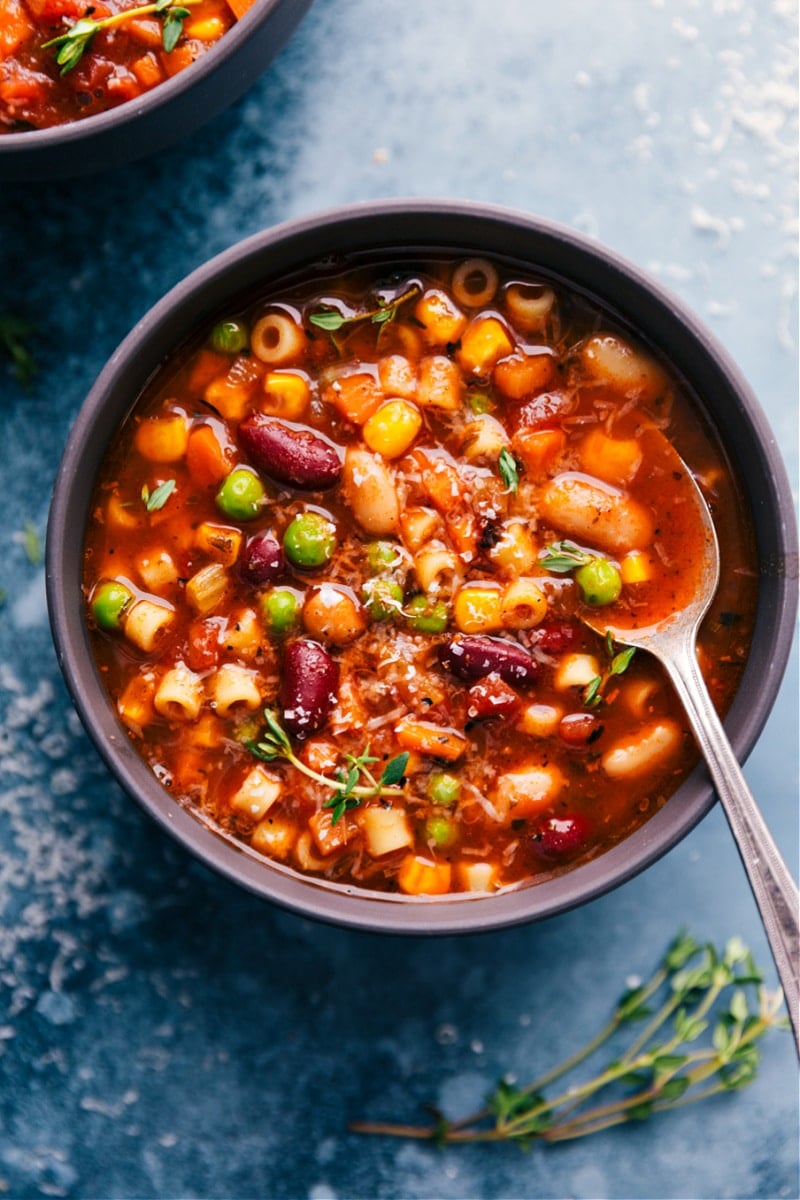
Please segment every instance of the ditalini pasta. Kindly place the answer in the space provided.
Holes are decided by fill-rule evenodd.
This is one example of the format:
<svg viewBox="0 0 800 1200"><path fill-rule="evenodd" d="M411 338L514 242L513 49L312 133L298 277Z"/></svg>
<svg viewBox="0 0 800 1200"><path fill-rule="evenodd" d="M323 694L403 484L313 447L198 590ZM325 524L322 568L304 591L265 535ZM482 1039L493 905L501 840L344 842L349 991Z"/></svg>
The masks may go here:
<svg viewBox="0 0 800 1200"><path fill-rule="evenodd" d="M346 886L413 897L505 889L571 869L624 839L664 805L697 760L681 707L657 664L589 631L580 618L643 624L685 604L702 542L673 443L700 479L715 519L722 551L723 579L700 641L700 662L719 710L731 703L748 652L756 595L751 532L736 481L693 401L669 367L591 302L555 281L476 257L337 269L247 302L197 333L153 379L109 451L96 486L84 553L87 618L97 662L124 729L174 799L263 859Z"/></svg>

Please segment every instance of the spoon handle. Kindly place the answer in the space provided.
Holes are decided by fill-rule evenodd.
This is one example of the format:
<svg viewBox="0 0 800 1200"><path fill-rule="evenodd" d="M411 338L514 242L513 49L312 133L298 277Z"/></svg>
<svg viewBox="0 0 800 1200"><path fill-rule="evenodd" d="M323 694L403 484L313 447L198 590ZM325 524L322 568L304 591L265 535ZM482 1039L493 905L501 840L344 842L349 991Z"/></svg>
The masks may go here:
<svg viewBox="0 0 800 1200"><path fill-rule="evenodd" d="M693 644L674 649L662 660L682 701L727 817L752 888L775 961L798 1051L800 1056L800 971L798 917L798 890L771 836L739 765L709 695L697 663L695 648Z"/></svg>

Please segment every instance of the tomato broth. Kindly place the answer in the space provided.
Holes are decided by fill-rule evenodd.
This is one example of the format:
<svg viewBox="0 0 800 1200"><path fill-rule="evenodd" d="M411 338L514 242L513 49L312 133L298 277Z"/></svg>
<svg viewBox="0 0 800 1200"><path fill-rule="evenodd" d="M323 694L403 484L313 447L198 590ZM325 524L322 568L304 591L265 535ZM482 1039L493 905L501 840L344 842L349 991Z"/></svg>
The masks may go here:
<svg viewBox="0 0 800 1200"><path fill-rule="evenodd" d="M581 620L642 626L685 606L705 545L677 449L702 489L714 517L722 558L721 585L700 634L699 661L718 710L727 710L742 675L754 621L756 580L752 531L732 469L681 380L607 312L561 283L481 259L379 263L293 283L224 314L163 366L119 432L97 482L86 539L84 584L93 650L105 687L133 744L178 803L264 859L336 883L412 897L499 890L567 871L620 842L662 807L697 762L697 751L681 707L657 662L590 631Z"/></svg>
<svg viewBox="0 0 800 1200"><path fill-rule="evenodd" d="M141 96L183 70L209 50L245 12L252 0L161 0L158 4L131 0L0 0L0 134L55 127L106 111Z"/></svg>

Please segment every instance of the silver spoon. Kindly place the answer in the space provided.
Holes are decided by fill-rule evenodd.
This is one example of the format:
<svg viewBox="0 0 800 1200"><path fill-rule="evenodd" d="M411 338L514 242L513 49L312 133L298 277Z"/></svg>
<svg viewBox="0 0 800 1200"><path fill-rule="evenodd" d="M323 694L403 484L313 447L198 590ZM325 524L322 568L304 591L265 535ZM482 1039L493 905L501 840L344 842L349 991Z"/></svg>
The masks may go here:
<svg viewBox="0 0 800 1200"><path fill-rule="evenodd" d="M694 598L688 606L647 627L616 626L584 614L585 623L605 637L609 632L615 643L648 651L663 664L682 702L728 820L753 891L778 972L798 1050L800 1054L798 890L772 838L740 768L708 692L697 661L696 644L698 628L718 587L720 568L718 542L710 514L703 495L685 463L679 459L680 469L685 472L705 535L705 553Z"/></svg>

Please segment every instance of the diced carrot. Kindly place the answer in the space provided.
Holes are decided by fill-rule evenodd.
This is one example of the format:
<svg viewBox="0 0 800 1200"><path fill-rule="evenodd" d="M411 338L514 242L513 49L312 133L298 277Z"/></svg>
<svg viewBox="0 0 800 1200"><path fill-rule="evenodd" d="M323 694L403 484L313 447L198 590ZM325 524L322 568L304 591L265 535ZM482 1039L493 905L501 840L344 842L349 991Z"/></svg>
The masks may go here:
<svg viewBox="0 0 800 1200"><path fill-rule="evenodd" d="M147 53L132 63L132 70L143 87L149 89L160 83L164 77L164 72L155 54Z"/></svg>
<svg viewBox="0 0 800 1200"><path fill-rule="evenodd" d="M229 359L226 355L204 348L197 355L191 370L188 381L188 386L192 391L202 394L211 382L217 377L224 373L229 364Z"/></svg>
<svg viewBox="0 0 800 1200"><path fill-rule="evenodd" d="M336 380L328 390L327 397L334 405L342 416L356 424L363 425L385 399L383 391L374 377L366 373L355 373Z"/></svg>
<svg viewBox="0 0 800 1200"><path fill-rule="evenodd" d="M195 58L195 50L189 43L179 44L170 52L163 51L160 55L162 65L169 76L174 76L191 65Z"/></svg>
<svg viewBox="0 0 800 1200"><path fill-rule="evenodd" d="M423 485L431 501L440 513L452 512L462 505L462 481L456 468L441 458L431 458L419 451L412 456L420 466Z"/></svg>
<svg viewBox="0 0 800 1200"><path fill-rule="evenodd" d="M248 11L254 2L254 0L227 0L228 6L234 14L237 20L240 20L244 14Z"/></svg>
<svg viewBox="0 0 800 1200"><path fill-rule="evenodd" d="M434 862L416 855L408 855L403 860L398 871L397 881L402 891L409 895L438 895L445 894L450 890L451 878L451 864L445 861Z"/></svg>
<svg viewBox="0 0 800 1200"><path fill-rule="evenodd" d="M26 41L34 36L37 30L24 11L21 0L0 0L0 59L9 57L17 51Z"/></svg>
<svg viewBox="0 0 800 1200"><path fill-rule="evenodd" d="M431 722L408 720L404 720L394 729L399 744L405 750L416 751L452 762L460 758L467 748L467 739L457 731L439 726Z"/></svg>
<svg viewBox="0 0 800 1200"><path fill-rule="evenodd" d="M125 23L126 32L134 39L150 49L158 49L162 44L162 33L163 27L161 22L154 18L133 18Z"/></svg>
<svg viewBox="0 0 800 1200"><path fill-rule="evenodd" d="M331 809L324 809L315 813L309 820L308 825L315 843L319 852L324 855L330 854L346 845L348 837L348 827L345 819L341 819L333 825Z"/></svg>
<svg viewBox="0 0 800 1200"><path fill-rule="evenodd" d="M535 354L517 353L498 362L493 371L493 381L500 391L514 400L521 400L549 386L555 376L554 357L549 354Z"/></svg>
<svg viewBox="0 0 800 1200"><path fill-rule="evenodd" d="M513 435L512 448L522 461L526 473L530 478L535 479L543 477L561 454L566 446L566 436L562 430L552 429L541 429L535 430L523 428Z"/></svg>
<svg viewBox="0 0 800 1200"><path fill-rule="evenodd" d="M212 426L206 424L193 427L189 436L186 453L187 467L195 483L201 487L210 487L220 483L230 472L232 468Z"/></svg>

